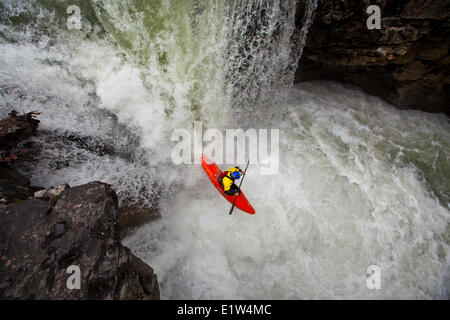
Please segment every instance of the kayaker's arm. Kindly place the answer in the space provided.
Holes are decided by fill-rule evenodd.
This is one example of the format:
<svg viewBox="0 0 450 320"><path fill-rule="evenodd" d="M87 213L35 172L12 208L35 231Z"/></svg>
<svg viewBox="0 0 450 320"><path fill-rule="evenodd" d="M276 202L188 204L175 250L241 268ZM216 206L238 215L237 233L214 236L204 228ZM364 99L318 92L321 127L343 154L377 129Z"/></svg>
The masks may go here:
<svg viewBox="0 0 450 320"><path fill-rule="evenodd" d="M244 175L246 174L246 171L243 171L242 168L241 170L239 166L234 167L241 173Z"/></svg>

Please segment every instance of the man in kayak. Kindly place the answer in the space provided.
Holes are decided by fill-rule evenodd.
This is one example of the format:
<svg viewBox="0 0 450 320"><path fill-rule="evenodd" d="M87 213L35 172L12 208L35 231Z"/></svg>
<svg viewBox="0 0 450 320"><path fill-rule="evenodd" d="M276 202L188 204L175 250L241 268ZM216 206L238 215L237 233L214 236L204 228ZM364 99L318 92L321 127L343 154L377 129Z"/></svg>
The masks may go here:
<svg viewBox="0 0 450 320"><path fill-rule="evenodd" d="M224 193L228 195L234 196L237 192L238 193L240 194L240 190L238 186L234 184L235 180L240 178L242 173L244 176L246 172L241 170L238 166L237 166L223 172L219 178L219 180L221 183L224 189Z"/></svg>

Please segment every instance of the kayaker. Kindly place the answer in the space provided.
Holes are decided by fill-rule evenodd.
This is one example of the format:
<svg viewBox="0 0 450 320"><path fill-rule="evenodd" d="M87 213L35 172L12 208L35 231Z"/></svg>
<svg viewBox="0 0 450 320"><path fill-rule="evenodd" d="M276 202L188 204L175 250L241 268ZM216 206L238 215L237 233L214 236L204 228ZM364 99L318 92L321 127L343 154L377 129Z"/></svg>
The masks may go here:
<svg viewBox="0 0 450 320"><path fill-rule="evenodd" d="M246 172L241 170L238 166L235 166L227 170L222 173L219 179L224 189L224 193L233 196L237 193L240 194L240 190L238 186L234 184L235 180L240 178L243 173L244 176Z"/></svg>

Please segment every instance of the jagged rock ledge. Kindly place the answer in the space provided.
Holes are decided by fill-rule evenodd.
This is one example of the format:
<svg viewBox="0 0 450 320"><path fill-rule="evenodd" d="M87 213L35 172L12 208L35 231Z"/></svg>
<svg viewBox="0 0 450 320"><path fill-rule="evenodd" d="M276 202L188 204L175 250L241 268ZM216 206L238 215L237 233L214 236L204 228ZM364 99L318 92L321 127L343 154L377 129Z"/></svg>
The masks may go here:
<svg viewBox="0 0 450 320"><path fill-rule="evenodd" d="M41 192L36 194L42 198L31 197L0 207L0 299L159 299L159 289L157 278L152 269L120 243L118 223L119 215L117 195L109 185L98 182L93 182L71 188L62 188L59 194ZM67 273L68 267L74 265L80 268L80 289L71 289L66 285L71 273Z"/></svg>

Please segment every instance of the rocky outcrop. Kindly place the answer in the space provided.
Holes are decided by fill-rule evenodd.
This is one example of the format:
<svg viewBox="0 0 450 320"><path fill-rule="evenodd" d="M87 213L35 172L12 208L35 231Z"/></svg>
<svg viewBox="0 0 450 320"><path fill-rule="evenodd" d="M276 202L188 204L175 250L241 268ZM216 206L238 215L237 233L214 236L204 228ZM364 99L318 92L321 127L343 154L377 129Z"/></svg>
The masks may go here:
<svg viewBox="0 0 450 320"><path fill-rule="evenodd" d="M93 182L88 184L66 189L49 200L45 198L30 198L0 208L0 298L5 299L159 299L159 290L156 276L151 268L134 255L120 243L118 228L119 213L117 195L106 183ZM80 289L70 289L67 284L73 274L70 266L80 267Z"/></svg>
<svg viewBox="0 0 450 320"><path fill-rule="evenodd" d="M319 1L313 23L309 30L306 42L296 75L296 82L323 79L343 81L360 87L370 94L377 95L401 108L414 108L432 112L443 112L450 115L450 74L450 58L448 54L450 43L450 2L435 0L407 0L403 1L385 0L369 1L331 0L329 1ZM369 5L378 5L381 10L381 29L368 30L366 22L369 16L366 12ZM297 17L298 29L303 23L302 8L300 5Z"/></svg>
<svg viewBox="0 0 450 320"><path fill-rule="evenodd" d="M120 214L119 221L119 227L120 237L123 238L130 234L134 231L140 226L144 224L157 219L160 218L160 213L157 201L151 206L150 206L136 202L126 201L125 199L119 209Z"/></svg>
<svg viewBox="0 0 450 320"><path fill-rule="evenodd" d="M8 204L17 201L26 199L31 196L37 191L42 188L31 186L30 181L18 172L8 166L4 165L0 165L0 204Z"/></svg>
<svg viewBox="0 0 450 320"><path fill-rule="evenodd" d="M134 255L120 243L119 230L119 212L117 194L106 184L95 182L72 188L66 184L47 189L31 186L29 180L8 165L21 156L20 160L29 155L28 161L34 161L33 152L17 151L21 142L36 132L39 122L32 117L38 113L31 112L20 116L13 110L9 116L0 121L0 299L159 299L159 289L156 276L151 268ZM68 283L72 266L80 269L80 288L69 288ZM77 142L87 144L80 137Z"/></svg>
<svg viewBox="0 0 450 320"><path fill-rule="evenodd" d="M9 116L0 121L0 163L10 163L17 159L25 150L12 151L17 145L19 143L30 136L35 134L40 121L34 118L34 116L40 114L37 112L30 112L19 116L16 111L12 110Z"/></svg>

